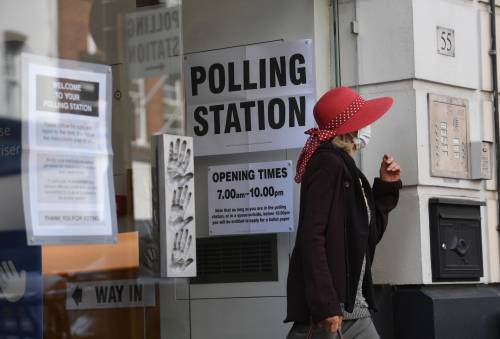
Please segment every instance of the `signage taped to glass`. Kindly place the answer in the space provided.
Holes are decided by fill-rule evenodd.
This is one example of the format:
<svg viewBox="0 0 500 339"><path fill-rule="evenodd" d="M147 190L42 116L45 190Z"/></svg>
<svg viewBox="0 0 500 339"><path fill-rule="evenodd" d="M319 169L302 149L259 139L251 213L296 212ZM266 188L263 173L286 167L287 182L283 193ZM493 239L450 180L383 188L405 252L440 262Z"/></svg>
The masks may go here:
<svg viewBox="0 0 500 339"><path fill-rule="evenodd" d="M32 244L71 243L97 243L116 242L116 209L112 170L111 123L111 70L109 66L57 59L27 54L22 54L23 73L22 168L22 187L28 242Z"/></svg>
<svg viewBox="0 0 500 339"><path fill-rule="evenodd" d="M140 308L156 306L156 302L155 287L154 283L149 283L131 279L129 280L95 281L87 281L68 283L66 291L66 310L73 310L108 309L141 307Z"/></svg>

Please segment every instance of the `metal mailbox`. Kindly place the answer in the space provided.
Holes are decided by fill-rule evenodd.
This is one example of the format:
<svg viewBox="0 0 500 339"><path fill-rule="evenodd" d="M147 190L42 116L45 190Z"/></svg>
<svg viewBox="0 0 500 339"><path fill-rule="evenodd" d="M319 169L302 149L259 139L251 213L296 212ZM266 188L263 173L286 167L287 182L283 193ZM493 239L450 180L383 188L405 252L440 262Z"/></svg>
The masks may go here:
<svg viewBox="0 0 500 339"><path fill-rule="evenodd" d="M432 271L433 281L456 281L479 280L483 275L482 245L481 232L481 219L480 206L485 206L484 202L461 200L433 198L429 200L430 231Z"/></svg>

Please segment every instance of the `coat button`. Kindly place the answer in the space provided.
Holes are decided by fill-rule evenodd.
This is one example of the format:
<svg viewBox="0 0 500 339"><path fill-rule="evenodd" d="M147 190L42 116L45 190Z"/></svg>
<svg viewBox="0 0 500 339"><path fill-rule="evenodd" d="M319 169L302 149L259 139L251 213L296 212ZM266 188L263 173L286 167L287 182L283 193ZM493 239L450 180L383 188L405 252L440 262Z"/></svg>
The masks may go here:
<svg viewBox="0 0 500 339"><path fill-rule="evenodd" d="M345 188L349 188L350 186L350 182L349 181L345 181L344 184Z"/></svg>

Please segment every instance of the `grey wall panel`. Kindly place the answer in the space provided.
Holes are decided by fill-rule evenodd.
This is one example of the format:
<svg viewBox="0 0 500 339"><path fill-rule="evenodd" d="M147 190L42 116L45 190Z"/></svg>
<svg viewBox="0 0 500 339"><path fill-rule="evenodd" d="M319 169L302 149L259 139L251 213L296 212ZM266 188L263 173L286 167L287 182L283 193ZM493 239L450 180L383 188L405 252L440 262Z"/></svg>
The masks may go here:
<svg viewBox="0 0 500 339"><path fill-rule="evenodd" d="M231 0L183 0L183 34L184 48L186 53L222 48L250 43L260 42L278 39L285 39L290 40L312 38L313 32L313 2L300 0L255 0L251 1Z"/></svg>
<svg viewBox="0 0 500 339"><path fill-rule="evenodd" d="M419 2L408 0L380 0L376 1L356 1L357 20L359 24L358 47L359 73L358 82L362 85L413 78L415 73L413 20L412 5Z"/></svg>
<svg viewBox="0 0 500 339"><path fill-rule="evenodd" d="M191 302L192 334L192 339L219 339L223 338L254 339L268 339L285 338L291 325L283 323L286 298L281 297L279 298L255 298L233 299L196 300Z"/></svg>
<svg viewBox="0 0 500 339"><path fill-rule="evenodd" d="M379 171L382 158L385 153L392 155L401 166L403 173L402 179L405 186L418 184L418 169L419 171L417 140L417 123L415 101L415 92L412 81L403 81L401 82L380 85L362 86L359 91L365 98L370 99L376 97L388 96L393 97L394 103L390 110L379 119L371 125L372 129L372 136L369 143L366 148L361 151L361 168L371 183L373 182L373 178L379 176Z"/></svg>
<svg viewBox="0 0 500 339"><path fill-rule="evenodd" d="M161 327L161 339L190 339L189 294L187 280L185 279L174 278L170 279L159 279L159 295Z"/></svg>

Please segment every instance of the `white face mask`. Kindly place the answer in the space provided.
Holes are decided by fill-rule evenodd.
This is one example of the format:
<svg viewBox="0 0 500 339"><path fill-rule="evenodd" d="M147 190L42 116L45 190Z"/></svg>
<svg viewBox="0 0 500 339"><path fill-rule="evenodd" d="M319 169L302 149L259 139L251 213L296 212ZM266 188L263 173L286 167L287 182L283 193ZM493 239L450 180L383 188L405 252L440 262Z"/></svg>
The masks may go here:
<svg viewBox="0 0 500 339"><path fill-rule="evenodd" d="M371 137L371 129L370 125L367 126L362 128L358 130L357 137L354 138L353 141L356 146L357 149L361 149L366 147Z"/></svg>

